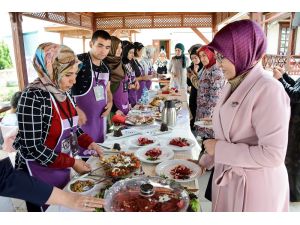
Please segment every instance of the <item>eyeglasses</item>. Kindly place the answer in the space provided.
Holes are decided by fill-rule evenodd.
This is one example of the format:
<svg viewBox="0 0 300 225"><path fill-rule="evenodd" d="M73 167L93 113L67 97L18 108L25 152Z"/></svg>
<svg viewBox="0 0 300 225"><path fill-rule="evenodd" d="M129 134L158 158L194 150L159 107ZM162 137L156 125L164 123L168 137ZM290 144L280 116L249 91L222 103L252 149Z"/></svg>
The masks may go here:
<svg viewBox="0 0 300 225"><path fill-rule="evenodd" d="M216 53L215 58L217 61L217 62L221 64L225 57L219 53Z"/></svg>

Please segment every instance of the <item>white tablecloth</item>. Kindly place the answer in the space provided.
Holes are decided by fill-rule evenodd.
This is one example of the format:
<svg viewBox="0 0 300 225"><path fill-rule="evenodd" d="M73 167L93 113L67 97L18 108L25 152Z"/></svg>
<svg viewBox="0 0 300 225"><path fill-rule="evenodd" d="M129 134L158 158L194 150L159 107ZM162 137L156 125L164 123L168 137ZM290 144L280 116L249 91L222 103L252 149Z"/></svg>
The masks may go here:
<svg viewBox="0 0 300 225"><path fill-rule="evenodd" d="M183 105L182 109L178 112L176 126L174 126L171 133L156 136L160 141L168 137L179 137L192 139L196 144L191 150L185 151L176 151L173 159L197 159L199 155L200 151L200 147L196 139L192 133L190 129L189 109L187 103L187 95L184 91L180 91L181 95L179 96L170 96L162 95L170 99L178 99L182 101ZM133 152L137 150L126 145L128 138L118 139L118 141L112 140L107 139L103 144L107 146L112 146L113 143L117 142L124 146L128 147L127 151ZM156 176L155 170L156 164L141 163L143 168L146 175L152 176ZM99 162L98 158L92 157L87 161L93 168L97 168L99 166L98 162ZM187 187L192 189L197 188L198 190L198 180L197 180L182 184ZM63 207L55 206L50 206L47 211L72 211ZM102 184L98 184L95 194L103 187ZM139 130L143 130L147 129L147 126L143 127L134 127Z"/></svg>

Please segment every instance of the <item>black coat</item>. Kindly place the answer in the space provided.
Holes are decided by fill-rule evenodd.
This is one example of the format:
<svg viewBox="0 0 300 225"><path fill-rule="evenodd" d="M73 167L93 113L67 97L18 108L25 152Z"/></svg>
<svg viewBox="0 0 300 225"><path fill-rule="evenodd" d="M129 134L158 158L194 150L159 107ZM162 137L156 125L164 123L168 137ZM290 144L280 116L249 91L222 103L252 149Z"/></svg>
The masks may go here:
<svg viewBox="0 0 300 225"><path fill-rule="evenodd" d="M282 78L278 80L283 84L286 91L290 98L291 104L291 115L289 127L289 137L288 142L287 153L285 161L286 166L288 171L290 188L290 201L300 201L300 78L296 81L294 80L285 73Z"/></svg>
<svg viewBox="0 0 300 225"><path fill-rule="evenodd" d="M196 115L197 105L197 90L193 85L190 79L188 77L187 80L187 85L191 87L191 90L189 98L189 106L191 113L193 117L191 121L190 120L190 125L191 129L193 129ZM198 72L201 70L203 66L201 62L200 61ZM194 67L194 66L193 62L190 67L187 67L193 71Z"/></svg>

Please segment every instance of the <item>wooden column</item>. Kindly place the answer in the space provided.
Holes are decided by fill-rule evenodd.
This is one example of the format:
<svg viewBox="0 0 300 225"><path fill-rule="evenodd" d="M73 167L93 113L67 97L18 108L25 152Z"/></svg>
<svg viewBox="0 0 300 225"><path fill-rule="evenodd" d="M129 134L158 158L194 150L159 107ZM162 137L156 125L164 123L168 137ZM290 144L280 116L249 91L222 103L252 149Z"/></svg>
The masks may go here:
<svg viewBox="0 0 300 225"><path fill-rule="evenodd" d="M287 61L286 70L289 71L290 71L290 67L291 55L294 55L295 53L296 36L296 34L297 28L293 28L292 26L292 22L294 18L295 13L293 11L290 17L290 28L289 39L288 46L287 57Z"/></svg>
<svg viewBox="0 0 300 225"><path fill-rule="evenodd" d="M28 85L28 78L26 65L26 61L25 54L23 37L22 28L22 14L17 12L9 12L11 24L13 41L15 58L15 63L17 71L19 89L22 90Z"/></svg>
<svg viewBox="0 0 300 225"><path fill-rule="evenodd" d="M60 32L60 44L63 45L64 43L64 33L62 32Z"/></svg>
<svg viewBox="0 0 300 225"><path fill-rule="evenodd" d="M218 31L217 24L217 13L213 13L212 18L212 40L213 38Z"/></svg>
<svg viewBox="0 0 300 225"><path fill-rule="evenodd" d="M83 53L87 52L85 50L85 45L86 37L84 35L82 38L83 49Z"/></svg>
<svg viewBox="0 0 300 225"><path fill-rule="evenodd" d="M91 17L92 21L92 30L93 34L97 29L97 26L96 21L97 17L93 16Z"/></svg>

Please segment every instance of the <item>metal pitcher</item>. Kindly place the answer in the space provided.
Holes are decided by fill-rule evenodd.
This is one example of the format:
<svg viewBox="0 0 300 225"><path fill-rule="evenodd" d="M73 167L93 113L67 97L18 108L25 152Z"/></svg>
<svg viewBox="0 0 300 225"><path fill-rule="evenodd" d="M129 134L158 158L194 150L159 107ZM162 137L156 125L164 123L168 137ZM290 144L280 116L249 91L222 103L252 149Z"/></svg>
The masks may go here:
<svg viewBox="0 0 300 225"><path fill-rule="evenodd" d="M162 111L162 122L168 125L169 126L175 126L176 124L177 114L175 106L175 101L171 100L166 100L164 104L164 107Z"/></svg>

